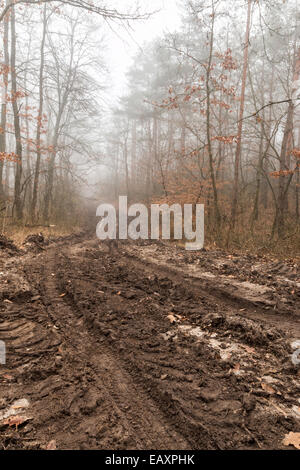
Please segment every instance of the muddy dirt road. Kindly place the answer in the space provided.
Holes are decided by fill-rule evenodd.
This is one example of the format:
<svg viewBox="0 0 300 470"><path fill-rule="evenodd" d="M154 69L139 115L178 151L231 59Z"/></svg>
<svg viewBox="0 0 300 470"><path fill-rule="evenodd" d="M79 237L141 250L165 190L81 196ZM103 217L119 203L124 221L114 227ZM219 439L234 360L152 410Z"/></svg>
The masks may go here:
<svg viewBox="0 0 300 470"><path fill-rule="evenodd" d="M78 235L44 246L40 245L24 254L3 251L0 263L0 340L6 342L6 364L0 366L0 449L280 449L286 434L300 431L300 371L291 361L292 342L300 339L300 293L299 266L215 252L188 253L178 248L160 244L126 244L113 247L85 235Z"/></svg>

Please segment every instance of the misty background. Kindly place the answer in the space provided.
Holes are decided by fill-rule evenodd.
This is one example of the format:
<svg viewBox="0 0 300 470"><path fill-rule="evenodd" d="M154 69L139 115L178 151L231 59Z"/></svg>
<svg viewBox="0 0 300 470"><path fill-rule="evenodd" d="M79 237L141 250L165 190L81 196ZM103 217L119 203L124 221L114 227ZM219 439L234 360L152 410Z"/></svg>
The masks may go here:
<svg viewBox="0 0 300 470"><path fill-rule="evenodd" d="M157 0L94 2L79 0L42 1L35 4L25 0L15 6L8 0L0 5L1 51L0 223L3 233L17 227L73 226L83 224L88 211L95 212L95 206L104 200L116 203L119 195L127 195L130 202L156 203L205 203L207 242L224 247L291 251L299 249L299 173L300 151L299 85L300 75L299 10L297 0Z"/></svg>

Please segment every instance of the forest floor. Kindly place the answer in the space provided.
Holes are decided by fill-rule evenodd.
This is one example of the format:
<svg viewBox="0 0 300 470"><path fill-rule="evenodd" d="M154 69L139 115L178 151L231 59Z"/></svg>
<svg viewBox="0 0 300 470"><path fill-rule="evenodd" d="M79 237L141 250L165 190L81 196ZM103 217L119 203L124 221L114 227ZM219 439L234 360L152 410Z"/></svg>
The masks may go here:
<svg viewBox="0 0 300 470"><path fill-rule="evenodd" d="M161 243L124 243L115 248L83 233L48 241L32 236L20 250L0 238L0 339L6 343L6 365L0 365L0 449L283 449L286 435L296 448L300 443L295 433L300 433L300 368L291 361L292 343L300 338L300 265L258 257L227 254L221 251L186 252L181 248Z"/></svg>

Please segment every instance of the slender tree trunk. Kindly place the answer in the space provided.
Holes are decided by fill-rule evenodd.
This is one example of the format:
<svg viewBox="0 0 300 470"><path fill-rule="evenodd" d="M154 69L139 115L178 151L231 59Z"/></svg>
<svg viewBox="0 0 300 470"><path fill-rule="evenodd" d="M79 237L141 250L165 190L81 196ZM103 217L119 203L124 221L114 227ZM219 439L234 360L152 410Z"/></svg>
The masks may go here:
<svg viewBox="0 0 300 470"><path fill-rule="evenodd" d="M119 192L119 146L118 144L115 152L114 169L114 188L115 198L116 202L118 200Z"/></svg>
<svg viewBox="0 0 300 470"><path fill-rule="evenodd" d="M251 221L251 232L253 232L254 224L259 218L259 207L260 197L262 182L263 169L264 161L267 150L264 151L265 123L265 114L263 109L263 115L261 123L260 142L259 146L258 159L256 173L256 188L255 193L254 204ZM265 103L265 92L264 88L265 82L264 80L265 76L265 61L263 60L262 76L261 81L261 91L262 99L261 104L264 105ZM249 72L249 79L253 96L255 107L255 109L258 109L250 71Z"/></svg>
<svg viewBox="0 0 300 470"><path fill-rule="evenodd" d="M32 222L36 222L36 211L38 194L39 184L40 167L41 161L41 133L42 129L43 109L44 98L43 97L44 73L44 68L45 60L44 53L46 36L47 26L47 21L46 14L47 10L47 6L45 3L43 14L43 32L40 52L41 56L39 76L39 108L37 124L36 141L36 163L35 168L33 190L31 206L30 211L30 215Z"/></svg>
<svg viewBox="0 0 300 470"><path fill-rule="evenodd" d="M31 152L30 131L30 127L29 118L27 110L29 109L29 98L26 92L25 102L26 108L25 118L26 140L26 156L23 150L23 156L25 156L26 162L26 169L24 172L24 178L26 182L22 196L23 196L23 200L22 204L23 210L23 216L25 207L26 216L30 209L32 189L32 182L31 159ZM28 78L28 69L26 68L24 72L24 89L27 90ZM32 37L30 36L28 47L27 58L27 63L29 63L30 59L31 45L32 41Z"/></svg>
<svg viewBox="0 0 300 470"><path fill-rule="evenodd" d="M250 31L251 15L251 0L248 0L247 24L246 29L245 40L243 68L242 81L241 98L239 114L239 119L237 141L237 145L235 157L234 180L233 195L231 216L230 231L235 228L237 213L238 196L239 186L239 177L241 154L242 142L243 122L245 102L245 95L247 76L248 61L249 47Z"/></svg>
<svg viewBox="0 0 300 470"><path fill-rule="evenodd" d="M297 221L299 222L300 218L299 198L300 177L300 159L297 164L296 177L295 196L295 213ZM300 150L300 126L298 129L298 147Z"/></svg>
<svg viewBox="0 0 300 470"><path fill-rule="evenodd" d="M146 182L146 195L148 203L150 202L152 193L152 174L151 170L152 170L153 149L153 143L151 129L151 122L149 119L148 124L148 157L147 161Z"/></svg>
<svg viewBox="0 0 300 470"><path fill-rule="evenodd" d="M261 133L259 149L259 153L258 164L256 174L256 187L254 203L251 225L251 230L253 230L254 224L258 219L259 217L259 202L260 198L261 184L263 168L264 155L263 148L263 131L261 128Z"/></svg>
<svg viewBox="0 0 300 470"><path fill-rule="evenodd" d="M269 200L269 185L266 177L264 177L262 188L261 201L265 210L268 208ZM266 131L267 149L265 152L266 153L270 146L271 134L272 111L272 106L269 107L268 120L269 124ZM272 71L270 87L270 93L269 102L273 102L274 80L274 72L275 68L273 63L272 66ZM270 163L267 155L263 163L263 173L268 175Z"/></svg>
<svg viewBox="0 0 300 470"><path fill-rule="evenodd" d="M126 189L126 194L129 200L130 200L131 195L130 192L129 181L129 177L128 158L128 145L127 138L125 139L124 148L124 157L125 171Z"/></svg>
<svg viewBox="0 0 300 470"><path fill-rule="evenodd" d="M43 213L44 222L47 223L49 222L50 212L50 203L52 199L53 187L54 183L55 161L57 152L58 138L58 125L55 131L54 143L53 148L50 155L48 167L48 172L45 191L44 206L44 215Z"/></svg>
<svg viewBox="0 0 300 470"><path fill-rule="evenodd" d="M214 209L214 220L217 231L219 231L221 218L219 207L218 198L218 192L217 188L215 171L214 166L214 162L211 139L211 115L210 117L211 109L211 101L210 96L211 92L210 88L211 70L213 54L214 40L215 13L214 8L214 3L212 0L212 18L211 22L210 43L209 55L206 73L206 129L207 145L209 160L209 165L212 188L213 193Z"/></svg>
<svg viewBox="0 0 300 470"><path fill-rule="evenodd" d="M8 44L9 26L9 22L8 18L4 18L4 23L3 47L4 53L4 68L2 90L1 117L1 121L0 144L0 152L4 154L6 150L6 132L7 110L7 100L8 82L9 60ZM0 159L0 201L5 197L5 191L3 183L4 159Z"/></svg>
<svg viewBox="0 0 300 470"><path fill-rule="evenodd" d="M44 218L45 222L49 222L50 212L50 205L53 195L54 178L55 168L55 162L58 148L58 143L60 135L61 122L71 94L74 84L77 70L74 66L74 45L75 39L74 39L77 22L75 22L72 26L70 41L71 43L69 69L63 91L62 91L61 87L58 91L59 97L59 108L57 112L55 127L54 132L52 149L48 167L48 175L46 183L46 188L44 202Z"/></svg>
<svg viewBox="0 0 300 470"><path fill-rule="evenodd" d="M289 169L287 160L288 154L291 148L294 120L294 111L295 107L294 100L294 93L297 89L297 85L300 75L300 47L297 52L297 56L295 57L292 90L292 98L289 103L287 117L283 137L280 156L280 171L278 191L278 211L276 223L278 237L282 239L285 229L285 215L287 207L287 193L288 187L291 181L291 178L286 176L283 172Z"/></svg>
<svg viewBox="0 0 300 470"><path fill-rule="evenodd" d="M184 124L184 122L181 128L181 147L180 151L183 156L186 152L186 128Z"/></svg>
<svg viewBox="0 0 300 470"><path fill-rule="evenodd" d="M283 172L287 170L286 161L287 154L288 150L288 145L290 134L293 130L293 123L294 105L292 101L290 101L288 111L286 123L283 138L280 156L280 172L278 190L278 204L277 227L277 232L280 239L284 233L285 223L286 199L286 177Z"/></svg>
<svg viewBox="0 0 300 470"><path fill-rule="evenodd" d="M6 161L4 171L5 175L4 180L4 192L8 198L10 195L10 183L11 163L10 161Z"/></svg>
<svg viewBox="0 0 300 470"><path fill-rule="evenodd" d="M131 135L132 139L131 152L131 172L132 188L132 192L135 192L136 186L136 167L137 163L136 158L137 160L137 123L135 119L134 119L132 123L132 128Z"/></svg>
<svg viewBox="0 0 300 470"><path fill-rule="evenodd" d="M15 182L14 197L14 203L16 212L16 216L18 220L22 220L22 208L21 191L22 169L22 145L21 136L20 119L18 106L17 99L17 90L16 67L16 41L15 18L15 8L13 5L11 8L11 81L12 103L13 112L14 120L14 124L16 147L16 153L18 160L16 164Z"/></svg>

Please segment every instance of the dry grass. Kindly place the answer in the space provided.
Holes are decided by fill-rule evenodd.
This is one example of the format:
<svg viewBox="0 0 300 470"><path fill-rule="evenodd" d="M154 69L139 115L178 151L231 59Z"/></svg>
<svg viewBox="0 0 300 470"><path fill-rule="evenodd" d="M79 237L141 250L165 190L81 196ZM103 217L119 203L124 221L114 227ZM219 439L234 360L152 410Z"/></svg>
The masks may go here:
<svg viewBox="0 0 300 470"><path fill-rule="evenodd" d="M73 227L71 228L59 226L51 227L38 227L34 228L13 226L10 226L2 233L7 237L13 240L13 241L17 247L20 247L26 238L26 237L30 235L39 233L43 233L45 238L66 236L80 231L80 227Z"/></svg>
<svg viewBox="0 0 300 470"><path fill-rule="evenodd" d="M238 223L235 232L230 235L228 247L227 242L228 226L226 223L222 228L219 241L215 231L206 224L205 227L205 248L209 250L221 249L231 254L236 253L241 254L257 255L271 259L290 261L300 264L300 225L291 217L287 219L286 228L286 233L283 239L278 239L277 236L271 237L273 218L272 214L266 214L254 225L252 233L251 230L250 215L244 217L243 221ZM177 245L184 247L185 241L176 241Z"/></svg>

